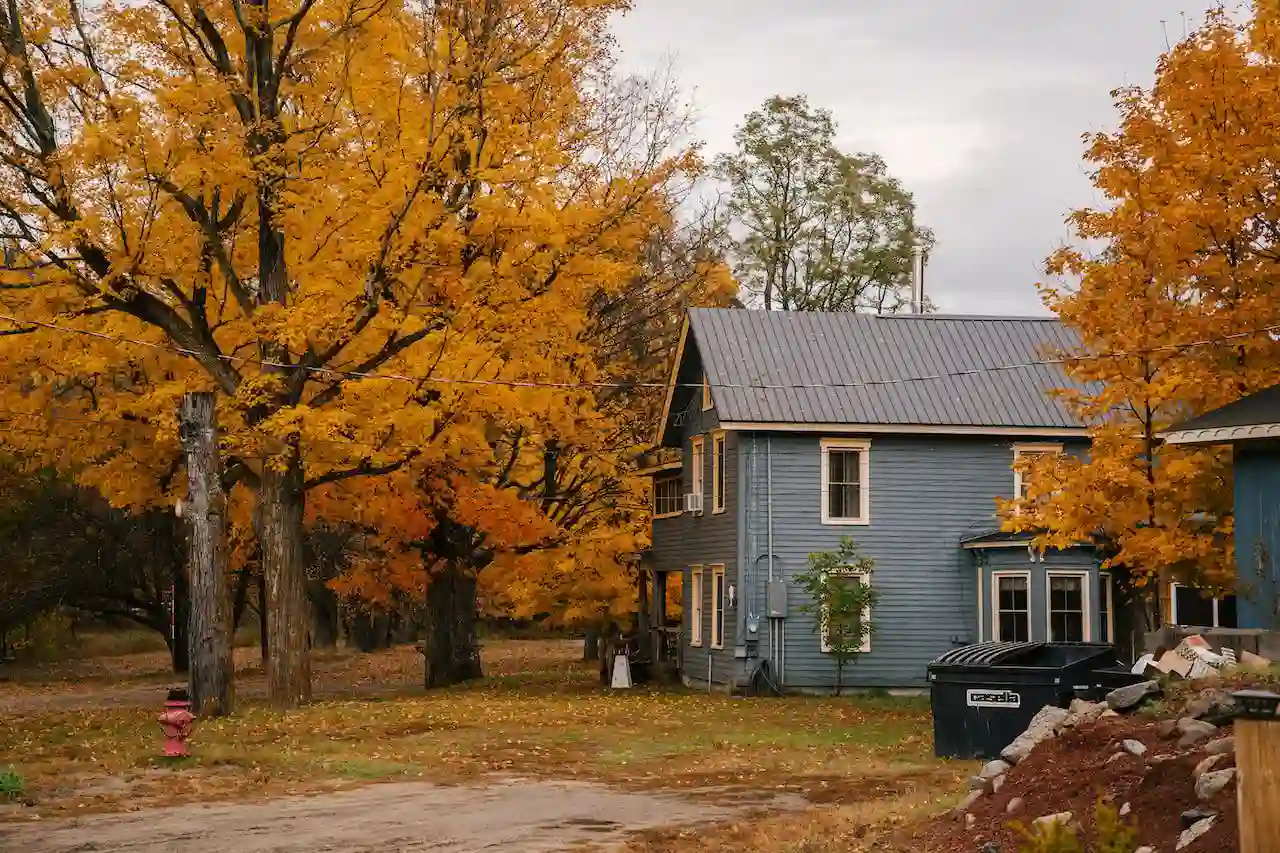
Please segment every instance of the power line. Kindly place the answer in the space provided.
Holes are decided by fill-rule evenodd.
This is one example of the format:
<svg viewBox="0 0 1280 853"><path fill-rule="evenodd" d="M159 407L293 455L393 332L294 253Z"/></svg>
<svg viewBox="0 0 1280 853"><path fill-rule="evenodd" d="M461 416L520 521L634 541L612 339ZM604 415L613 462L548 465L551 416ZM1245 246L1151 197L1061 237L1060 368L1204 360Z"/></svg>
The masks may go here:
<svg viewBox="0 0 1280 853"><path fill-rule="evenodd" d="M674 383L659 382L585 381L562 382L445 377L413 376L403 374L340 370L333 368L286 363L243 356L204 353L197 350L62 326L42 321L28 320L1 313L0 318L20 326L24 323L59 332L81 335L116 343L136 345L190 357L215 357L221 360L288 370L302 370L336 378L377 379L418 384L486 386L564 390L623 390L683 388L703 388L704 382ZM735 383L707 381L705 386L711 389L755 390L852 389L926 382L1046 366L1064 366L1084 362L1141 357L1164 352L1172 352L1225 343L1264 334L1273 335L1280 333L1280 325L1273 325L1232 334L1135 350L1016 362L922 375L879 380L865 380L849 382L779 383Z"/></svg>
<svg viewBox="0 0 1280 853"><path fill-rule="evenodd" d="M120 427L145 428L155 433L164 432L160 425L126 418L108 419L66 415L47 410L40 412L28 412L0 409L0 423L12 423L14 418L28 418L38 421L63 421L81 424L92 427L112 429ZM304 444L309 448L317 445L339 447L346 449L361 448L360 459L367 460L379 456L385 456L393 459L403 454L395 448L377 448L374 441L362 441L354 438L344 439L305 437ZM605 452L579 450L570 454L570 458L604 463L619 471L629 474L634 472L627 464L614 459ZM51 429L40 430L9 426L0 430L0 434L20 434L48 438L54 435ZM287 442L277 436L254 431L249 434L255 439L287 446ZM335 460L319 459L312 457L310 461L317 463L338 464ZM405 447L401 446L397 449L402 452Z"/></svg>

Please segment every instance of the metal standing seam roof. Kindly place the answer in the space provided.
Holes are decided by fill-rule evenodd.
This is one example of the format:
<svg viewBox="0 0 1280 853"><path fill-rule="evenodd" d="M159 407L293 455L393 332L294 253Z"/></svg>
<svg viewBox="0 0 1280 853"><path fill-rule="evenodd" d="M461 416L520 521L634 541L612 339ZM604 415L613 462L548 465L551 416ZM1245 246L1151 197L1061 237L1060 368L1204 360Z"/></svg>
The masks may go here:
<svg viewBox="0 0 1280 853"><path fill-rule="evenodd" d="M1059 365L1007 366L1042 360L1078 347L1076 335L1055 319L940 315L884 315L693 308L689 313L691 337L697 346L720 421L790 424L864 424L1055 428L1079 428L1085 426L1053 392L1057 389L1080 386L1069 379ZM980 371L963 376L945 375L969 370ZM893 384L859 385L887 381Z"/></svg>
<svg viewBox="0 0 1280 853"><path fill-rule="evenodd" d="M1260 391L1174 426L1161 436L1167 441L1174 444L1204 444L1223 443L1253 439L1274 439L1280 436L1276 427L1280 422L1280 384Z"/></svg>

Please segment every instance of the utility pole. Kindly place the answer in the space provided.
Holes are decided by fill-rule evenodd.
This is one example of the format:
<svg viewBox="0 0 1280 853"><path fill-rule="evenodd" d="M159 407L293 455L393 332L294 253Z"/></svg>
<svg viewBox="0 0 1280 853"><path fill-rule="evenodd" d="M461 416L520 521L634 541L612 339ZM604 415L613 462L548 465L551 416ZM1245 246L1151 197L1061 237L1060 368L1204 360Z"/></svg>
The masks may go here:
<svg viewBox="0 0 1280 853"><path fill-rule="evenodd" d="M215 395L208 392L193 392L184 394L180 409L180 435L185 453L189 492L181 510L187 526L187 569L189 581L190 617L188 636L190 665L190 696L193 710L200 716L221 716L231 713L233 704L233 663L229 629L226 532L226 497L221 484L215 415Z"/></svg>

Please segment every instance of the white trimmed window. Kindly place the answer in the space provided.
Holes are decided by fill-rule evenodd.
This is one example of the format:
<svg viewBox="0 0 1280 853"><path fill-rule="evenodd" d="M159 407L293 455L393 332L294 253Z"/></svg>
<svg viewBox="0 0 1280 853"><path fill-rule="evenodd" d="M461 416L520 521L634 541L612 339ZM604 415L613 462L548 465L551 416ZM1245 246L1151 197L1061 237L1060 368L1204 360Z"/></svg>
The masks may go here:
<svg viewBox="0 0 1280 853"><path fill-rule="evenodd" d="M822 439L821 444L821 519L823 524L865 525L870 523L869 502L869 461L870 441L863 439Z"/></svg>
<svg viewBox="0 0 1280 853"><path fill-rule="evenodd" d="M691 646L702 647L703 585L703 574L701 566L691 566L690 577L691 577L689 611L690 615L689 642Z"/></svg>
<svg viewBox="0 0 1280 853"><path fill-rule="evenodd" d="M837 582L871 585L871 577L869 573L855 571L851 569L843 569L835 573ZM828 637L828 611L824 604L821 617L820 644L821 652L828 653L832 651ZM871 651L871 633L867 632L859 649L859 653L867 653ZM861 616L862 624L870 624L872 615L870 607L864 607Z"/></svg>
<svg viewBox="0 0 1280 853"><path fill-rule="evenodd" d="M709 380L704 372L702 382L701 407L703 411L709 410L713 408L713 402Z"/></svg>
<svg viewBox="0 0 1280 853"><path fill-rule="evenodd" d="M1172 611L1170 617L1170 625L1216 628L1238 628L1235 596L1212 598L1202 596L1199 590L1189 585L1172 582L1170 598Z"/></svg>
<svg viewBox="0 0 1280 853"><path fill-rule="evenodd" d="M713 513L721 513L725 511L726 505L726 438L724 432L718 432L713 435Z"/></svg>
<svg viewBox="0 0 1280 853"><path fill-rule="evenodd" d="M724 645L725 595L725 567L721 565L712 565L712 598L711 647L715 649L722 649Z"/></svg>
<svg viewBox="0 0 1280 853"><path fill-rule="evenodd" d="M1050 642L1087 642L1091 640L1088 582L1089 576L1087 572L1048 572L1046 576L1048 592L1046 604L1048 625L1047 637Z"/></svg>
<svg viewBox="0 0 1280 853"><path fill-rule="evenodd" d="M653 491L653 504L652 513L654 519L674 517L682 514L683 508L682 477L678 474L658 476L654 478Z"/></svg>
<svg viewBox="0 0 1280 853"><path fill-rule="evenodd" d="M993 639L997 641L1014 642L1029 642L1031 638L1030 627L1030 572L995 572L992 576Z"/></svg>
<svg viewBox="0 0 1280 853"><path fill-rule="evenodd" d="M1027 494L1028 483L1022 471L1018 470L1017 463L1024 458L1029 459L1049 454L1059 454L1063 452L1063 445L1055 443L1019 443L1013 445L1014 467L1014 495L1018 498L1025 498Z"/></svg>
<svg viewBox="0 0 1280 853"><path fill-rule="evenodd" d="M1111 575L1105 572L1099 574L1099 608L1101 641L1110 644L1115 643L1114 619L1114 588Z"/></svg>
<svg viewBox="0 0 1280 853"><path fill-rule="evenodd" d="M696 436L692 440L691 492L700 496L704 495L704 475L705 471L704 454L704 437Z"/></svg>

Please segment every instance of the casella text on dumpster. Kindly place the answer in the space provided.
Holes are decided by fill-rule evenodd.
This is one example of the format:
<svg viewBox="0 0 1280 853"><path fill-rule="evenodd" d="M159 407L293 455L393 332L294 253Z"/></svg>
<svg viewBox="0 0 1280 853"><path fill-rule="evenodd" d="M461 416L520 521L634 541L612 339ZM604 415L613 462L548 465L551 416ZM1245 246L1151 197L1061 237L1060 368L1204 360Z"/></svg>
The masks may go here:
<svg viewBox="0 0 1280 853"><path fill-rule="evenodd" d="M1019 694L1010 690L970 689L966 693L967 705L971 707L1002 708L1019 708L1021 704L1021 698Z"/></svg>

